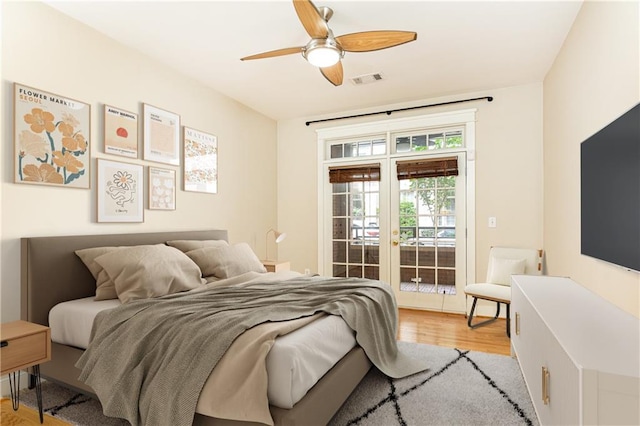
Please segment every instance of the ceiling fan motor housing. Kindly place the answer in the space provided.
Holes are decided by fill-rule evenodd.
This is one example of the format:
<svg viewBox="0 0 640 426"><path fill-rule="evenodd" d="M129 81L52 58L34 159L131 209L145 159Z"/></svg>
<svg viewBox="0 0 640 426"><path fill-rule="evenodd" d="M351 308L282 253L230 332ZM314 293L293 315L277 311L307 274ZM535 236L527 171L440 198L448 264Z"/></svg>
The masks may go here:
<svg viewBox="0 0 640 426"><path fill-rule="evenodd" d="M344 56L344 52L332 36L331 35L325 39L313 39L304 47L302 54L312 65L320 67L327 67L335 64Z"/></svg>

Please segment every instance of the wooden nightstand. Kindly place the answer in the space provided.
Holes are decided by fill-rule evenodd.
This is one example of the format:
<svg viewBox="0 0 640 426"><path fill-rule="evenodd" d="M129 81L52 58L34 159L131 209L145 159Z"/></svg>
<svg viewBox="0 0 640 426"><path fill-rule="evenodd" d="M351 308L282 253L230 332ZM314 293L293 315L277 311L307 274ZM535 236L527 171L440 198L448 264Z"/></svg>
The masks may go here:
<svg viewBox="0 0 640 426"><path fill-rule="evenodd" d="M0 375L8 374L10 386L13 409L17 410L19 406L20 370L32 367L35 377L36 389L40 418L40 422L43 423L42 395L39 364L51 360L51 343L49 327L24 321L16 321L1 325L0 332L1 345L0 354Z"/></svg>
<svg viewBox="0 0 640 426"><path fill-rule="evenodd" d="M268 261L264 260L266 261L262 261L263 264L267 270L267 272L273 272L286 271L290 270L290 262Z"/></svg>

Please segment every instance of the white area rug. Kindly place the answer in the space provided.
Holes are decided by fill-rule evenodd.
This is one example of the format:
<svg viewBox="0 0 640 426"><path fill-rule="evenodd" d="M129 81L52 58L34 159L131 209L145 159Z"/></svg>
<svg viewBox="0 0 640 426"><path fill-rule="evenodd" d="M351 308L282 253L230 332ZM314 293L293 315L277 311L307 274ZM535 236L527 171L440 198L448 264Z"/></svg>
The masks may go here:
<svg viewBox="0 0 640 426"><path fill-rule="evenodd" d="M407 378L394 380L388 378L373 368L334 417L329 425L400 426L445 425L539 425L516 359L510 357L427 345L398 342L415 356L429 360L431 369ZM103 416L99 401L51 383L43 383L43 403L46 413L75 425L87 426L102 425L128 425L126 421ZM32 407L37 407L34 391L22 391L21 402ZM313 418L308 423L313 424Z"/></svg>

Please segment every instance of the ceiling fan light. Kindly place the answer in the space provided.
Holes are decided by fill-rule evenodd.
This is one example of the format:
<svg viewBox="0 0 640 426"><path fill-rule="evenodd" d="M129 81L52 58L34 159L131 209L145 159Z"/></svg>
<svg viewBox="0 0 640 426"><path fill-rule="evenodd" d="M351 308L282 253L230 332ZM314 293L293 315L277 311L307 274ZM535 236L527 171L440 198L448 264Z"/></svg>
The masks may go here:
<svg viewBox="0 0 640 426"><path fill-rule="evenodd" d="M305 52L305 57L308 61L308 62L317 67L323 68L333 66L340 60L341 56L341 51L337 47L330 45L318 45L320 46L309 47Z"/></svg>

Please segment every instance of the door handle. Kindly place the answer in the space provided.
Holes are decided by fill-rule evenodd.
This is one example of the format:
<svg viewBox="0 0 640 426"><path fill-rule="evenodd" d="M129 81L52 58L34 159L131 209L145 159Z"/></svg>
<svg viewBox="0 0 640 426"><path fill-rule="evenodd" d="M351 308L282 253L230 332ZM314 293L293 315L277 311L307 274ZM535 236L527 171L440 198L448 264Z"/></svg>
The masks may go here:
<svg viewBox="0 0 640 426"><path fill-rule="evenodd" d="M392 244L393 246L397 246L399 245L399 241L397 240L392 240Z"/></svg>

